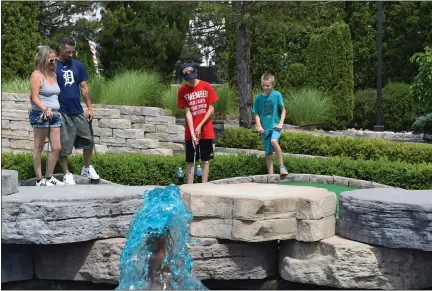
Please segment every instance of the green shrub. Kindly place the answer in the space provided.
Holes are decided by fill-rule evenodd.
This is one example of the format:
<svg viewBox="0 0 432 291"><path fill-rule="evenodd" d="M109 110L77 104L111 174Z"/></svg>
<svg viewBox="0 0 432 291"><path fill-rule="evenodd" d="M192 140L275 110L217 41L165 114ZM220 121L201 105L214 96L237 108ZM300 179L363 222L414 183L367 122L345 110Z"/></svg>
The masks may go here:
<svg viewBox="0 0 432 291"><path fill-rule="evenodd" d="M305 65L301 63L294 63L289 66L287 70L287 80L285 85L284 83L284 86L288 86L290 88L300 88L304 86L306 80L307 74Z"/></svg>
<svg viewBox="0 0 432 291"><path fill-rule="evenodd" d="M389 83L382 89L382 105L383 121L385 129L397 132L404 131L409 131L417 115L417 111L409 92L410 88L410 85L402 83Z"/></svg>
<svg viewBox="0 0 432 291"><path fill-rule="evenodd" d="M233 100L236 98L235 91L226 84L222 85L216 86L214 88L218 97L218 101L214 103L215 109L215 119L226 119L227 116L238 116L238 107Z"/></svg>
<svg viewBox="0 0 432 291"><path fill-rule="evenodd" d="M176 87L170 86L162 95L162 104L163 108L168 109L172 112L173 116L178 117L176 118L181 118L185 116L185 110L177 107L178 99L178 87Z"/></svg>
<svg viewBox="0 0 432 291"><path fill-rule="evenodd" d="M26 79L30 78L30 74L34 69L34 58L37 51L37 45L41 42L42 38L38 28L38 15L41 8L40 2L6 1L2 1L1 6L1 17L2 21L1 26L1 77L2 81L6 80L10 80L16 77L20 77ZM3 87L1 92L8 92ZM26 91L29 86L27 80ZM20 93L27 93L27 91L19 92Z"/></svg>
<svg viewBox="0 0 432 291"><path fill-rule="evenodd" d="M414 133L423 133L432 134L432 112L421 116L416 119L412 126L412 129Z"/></svg>
<svg viewBox="0 0 432 291"><path fill-rule="evenodd" d="M432 47L427 46L424 53L420 52L413 55L410 60L412 62L416 62L419 66L419 71L417 75L416 75L410 88L410 93L414 100L418 103L428 108L432 106Z"/></svg>
<svg viewBox="0 0 432 291"><path fill-rule="evenodd" d="M280 145L283 151L289 153L334 157L350 157L355 159L376 160L384 158L390 161L396 161L419 164L420 163L432 163L432 147L424 144L408 144L398 143L381 140L374 140L361 138L321 136L305 133L287 133L283 132L280 141ZM218 142L225 147L263 150L263 146L258 132L247 129L234 129L225 129L221 137Z"/></svg>
<svg viewBox="0 0 432 291"><path fill-rule="evenodd" d="M143 71L126 71L121 73L106 83L106 84L103 88L100 100L101 104L122 105L143 106L162 107L162 95L164 87L158 75L155 73Z"/></svg>
<svg viewBox="0 0 432 291"><path fill-rule="evenodd" d="M284 101L287 114L286 115L286 119L298 126L310 124L314 124L321 123L325 118L331 107L331 101L326 97L318 90L311 88L304 88L296 90L290 91Z"/></svg>
<svg viewBox="0 0 432 291"><path fill-rule="evenodd" d="M30 93L30 86L29 79L15 78L3 83L2 84L1 92L16 93Z"/></svg>
<svg viewBox="0 0 432 291"><path fill-rule="evenodd" d="M261 87L259 86L256 87L252 90L253 102L255 102L257 96L263 92Z"/></svg>
<svg viewBox="0 0 432 291"><path fill-rule="evenodd" d="M354 87L353 66L354 58L349 26L342 22L338 22L324 29L322 33L311 36L306 55L307 81L309 87L316 88L325 93L330 97L333 104L333 107L326 121L326 125L322 128L345 128L349 123L353 117L354 99Z"/></svg>
<svg viewBox="0 0 432 291"><path fill-rule="evenodd" d="M355 95L355 99L354 116L352 121L351 126L358 129L373 129L373 127L376 123L376 100L377 94L376 89L366 89L364 90L360 90L356 91Z"/></svg>
<svg viewBox="0 0 432 291"><path fill-rule="evenodd" d="M284 161L290 173L306 173L324 175L335 175L371 181L397 187L409 189L432 189L432 164L420 164L414 165L400 162L355 160L347 158L334 158L322 159L285 157ZM165 156L149 156L138 154L99 154L94 156L93 163L103 179L125 185L165 185L176 182L176 171L178 167L185 167L184 155L178 155L173 157ZM265 158L252 155L217 155L211 162L209 179L213 180L241 176L266 174ZM31 154L20 154L2 153L2 169L18 170L20 182L34 177ZM82 155L76 155L69 158L70 170L75 173L79 172L84 162ZM57 173L62 172L57 164L55 171Z"/></svg>
<svg viewBox="0 0 432 291"><path fill-rule="evenodd" d="M88 80L88 84L90 96L92 101L92 103L96 104L100 103L100 100L105 84L106 86L104 78L95 76L93 76Z"/></svg>

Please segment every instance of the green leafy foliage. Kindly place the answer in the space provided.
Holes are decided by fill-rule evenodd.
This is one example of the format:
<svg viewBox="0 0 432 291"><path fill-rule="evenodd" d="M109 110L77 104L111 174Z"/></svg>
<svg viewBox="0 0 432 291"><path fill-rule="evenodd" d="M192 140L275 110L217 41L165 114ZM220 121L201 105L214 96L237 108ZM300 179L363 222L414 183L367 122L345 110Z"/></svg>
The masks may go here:
<svg viewBox="0 0 432 291"><path fill-rule="evenodd" d="M329 128L345 128L351 120L353 116L354 100L353 58L353 51L349 29L347 25L341 22L337 22L324 30L321 34L312 35L307 52L307 58L306 63L308 74L307 82L310 87L316 88L328 95L331 100L333 105L324 127Z"/></svg>
<svg viewBox="0 0 432 291"><path fill-rule="evenodd" d="M301 126L299 125L317 124L322 122L325 118L329 111L331 107L331 101L322 93L318 90L311 88L303 88L301 89L289 91L284 101L286 110L286 119L296 125Z"/></svg>
<svg viewBox="0 0 432 291"><path fill-rule="evenodd" d="M106 84L106 80L102 77L99 77L93 74L87 82L92 103L96 104L99 103L102 96L102 91Z"/></svg>
<svg viewBox="0 0 432 291"><path fill-rule="evenodd" d="M187 2L108 2L102 22L102 29L97 38L100 45L100 54L105 74L110 77L115 76L121 69L134 70L148 69L158 71L164 80L171 81L175 65L180 56L188 29L193 3Z"/></svg>
<svg viewBox="0 0 432 291"><path fill-rule="evenodd" d="M347 22L349 25L353 47L354 59L354 78L355 88L358 89L375 88L377 83L376 78L377 54L377 46L376 42L377 34L377 7L376 2L358 1L345 1L347 13Z"/></svg>
<svg viewBox="0 0 432 291"><path fill-rule="evenodd" d="M251 43L251 64L252 86L255 87L259 85L261 75L265 72L270 72L276 75L278 86L284 87L288 86L289 78L288 70L292 63L304 63L305 57L305 52L309 42L309 37L311 33L315 33L336 21L343 20L344 14L343 9L343 2L321 3L306 4L301 2L284 1L274 2L249 2L245 16L250 33ZM228 64L229 82L231 86L236 85L236 79L237 77L235 69L236 62L235 57L235 43L234 39L235 27L233 19L238 16L231 13L226 15L227 23L226 29L227 39L227 45L224 51L228 51Z"/></svg>
<svg viewBox="0 0 432 291"><path fill-rule="evenodd" d="M2 86L1 91L3 92L16 93L30 93L30 89L29 78L28 79L24 79L16 77L15 78L8 80L7 80L3 83L2 81Z"/></svg>
<svg viewBox="0 0 432 291"><path fill-rule="evenodd" d="M320 136L316 136L308 133L283 133L279 142L283 152L287 153L302 154L332 157L348 157L356 159L373 160L386 159L390 161L397 161L416 164L427 163L432 163L432 147L427 145L419 144L407 144L392 142L381 140L375 140L360 138ZM263 150L263 145L260 136L258 132L245 129L225 129L218 143L225 147Z"/></svg>
<svg viewBox="0 0 432 291"><path fill-rule="evenodd" d="M95 41L95 38L101 26L101 22L95 21L94 17L87 19L83 18L75 19L79 15L85 13L90 16L92 13L92 8L97 9L103 6L102 2L78 1L40 1L40 8L37 17L37 23L40 31L43 36L43 44L47 45L58 51L59 40L63 37L68 36L74 37L76 44L76 53L75 58L83 63L90 77L97 76L88 40ZM100 61L99 63L99 69L101 69ZM76 19L76 21L71 20Z"/></svg>
<svg viewBox="0 0 432 291"><path fill-rule="evenodd" d="M18 78L28 79L35 66L34 61L37 51L37 46L41 39L41 36L37 29L36 18L39 7L39 2L23 2L1 1L1 17L2 21L1 28L1 39L2 45L1 60L2 82Z"/></svg>
<svg viewBox="0 0 432 291"><path fill-rule="evenodd" d="M214 103L215 109L215 119L225 119L229 116L238 116L238 106L235 101L236 97L235 90L231 89L228 84L222 84L224 85L214 86L215 91L218 97L218 101Z"/></svg>
<svg viewBox="0 0 432 291"><path fill-rule="evenodd" d="M388 1L383 4L383 83L384 85L390 82L399 82L410 83L417 72L417 65L410 62L410 57L415 53L424 51L425 46L430 43L432 38L430 26L432 19L432 2L428 1ZM355 58L354 67L355 85L356 89L375 88L376 84L377 49L377 2L369 1L344 1L348 12L347 19L351 32Z"/></svg>
<svg viewBox="0 0 432 291"><path fill-rule="evenodd" d="M163 108L168 109L172 112L173 116L177 117L178 118L184 118L185 116L185 110L177 107L178 99L178 87L176 86L170 86L168 89L163 92L162 97L162 104Z"/></svg>
<svg viewBox="0 0 432 291"><path fill-rule="evenodd" d="M290 173L306 173L322 175L335 175L365 180L408 189L432 189L432 164L412 164L382 160L373 161L369 160L355 160L348 158L334 158L322 159L285 157L284 162ZM98 154L93 157L93 162L102 178L117 183L125 185L165 185L176 182L176 172L179 166L185 168L184 155L178 155L173 157L163 156L152 156L137 154ZM214 180L233 177L266 174L265 158L252 155L216 155L211 162L209 180ZM18 170L20 182L34 177L31 154L20 154L2 153L2 169ZM77 173L81 170L84 161L82 155L70 156L69 167L72 172ZM61 173L60 165L56 164L55 173ZM46 157L44 154L42 166Z"/></svg>
<svg viewBox="0 0 432 291"><path fill-rule="evenodd" d="M416 119L412 126L412 129L414 133L423 133L432 134L432 112L421 116Z"/></svg>
<svg viewBox="0 0 432 291"><path fill-rule="evenodd" d="M432 38L432 30L430 29L432 21L432 2L428 1L391 1L383 3L384 24L383 25L384 32L383 33L383 66L384 70L383 79L384 84L391 82L397 82L410 83L417 72L417 65L410 62L410 57L417 52L422 52L427 44L430 45Z"/></svg>
<svg viewBox="0 0 432 291"><path fill-rule="evenodd" d="M301 63L294 63L289 66L287 72L286 81L287 82L283 85L288 87L289 88L300 88L304 86L306 81L307 75L307 71L305 65Z"/></svg>
<svg viewBox="0 0 432 291"><path fill-rule="evenodd" d="M417 103L424 105L427 107L432 107L432 48L428 46L425 48L425 52L416 53L410 60L418 64L419 68L418 74L416 75L410 88L410 93L411 95Z"/></svg>
<svg viewBox="0 0 432 291"><path fill-rule="evenodd" d="M355 94L355 98L354 103L355 103L354 110L354 116L352 121L351 126L358 129L373 129L373 127L376 123L376 105L377 91L374 89L365 89L363 90L357 90Z"/></svg>
<svg viewBox="0 0 432 291"><path fill-rule="evenodd" d="M105 85L102 89L100 100L100 104L123 105L146 106L158 107L162 107L162 95L164 87L161 82L159 77L156 73L143 71L126 71L119 74L110 81L105 83Z"/></svg>
<svg viewBox="0 0 432 291"><path fill-rule="evenodd" d="M409 131L417 115L418 111L409 93L410 86L408 84L400 83L389 83L382 89L382 105L383 121L385 129L397 132L404 131Z"/></svg>

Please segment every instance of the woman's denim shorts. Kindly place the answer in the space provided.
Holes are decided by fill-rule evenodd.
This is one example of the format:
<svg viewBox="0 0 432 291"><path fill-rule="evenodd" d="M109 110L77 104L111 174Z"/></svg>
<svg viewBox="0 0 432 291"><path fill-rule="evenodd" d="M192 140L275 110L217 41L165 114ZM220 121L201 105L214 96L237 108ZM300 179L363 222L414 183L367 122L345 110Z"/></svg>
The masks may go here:
<svg viewBox="0 0 432 291"><path fill-rule="evenodd" d="M36 110L32 110L30 111L29 112L29 119L30 123L33 128L46 128L50 127L53 128L57 128L61 127L62 123L61 115L57 111L53 111L53 116L50 121L42 118L43 111Z"/></svg>

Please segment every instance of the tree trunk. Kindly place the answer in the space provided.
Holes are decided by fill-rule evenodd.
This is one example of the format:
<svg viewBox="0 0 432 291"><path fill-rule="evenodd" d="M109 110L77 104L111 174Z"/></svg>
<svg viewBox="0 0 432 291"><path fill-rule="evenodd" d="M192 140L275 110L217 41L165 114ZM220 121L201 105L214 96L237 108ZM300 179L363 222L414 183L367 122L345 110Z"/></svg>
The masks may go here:
<svg viewBox="0 0 432 291"><path fill-rule="evenodd" d="M240 113L239 122L239 126L243 128L251 128L253 124L252 111L252 105L253 101L252 94L252 83L250 71L250 36L248 28L243 18L247 3L244 1L233 1L232 5L236 18L236 28L235 32L236 48L236 57L237 81L239 100L239 109Z"/></svg>

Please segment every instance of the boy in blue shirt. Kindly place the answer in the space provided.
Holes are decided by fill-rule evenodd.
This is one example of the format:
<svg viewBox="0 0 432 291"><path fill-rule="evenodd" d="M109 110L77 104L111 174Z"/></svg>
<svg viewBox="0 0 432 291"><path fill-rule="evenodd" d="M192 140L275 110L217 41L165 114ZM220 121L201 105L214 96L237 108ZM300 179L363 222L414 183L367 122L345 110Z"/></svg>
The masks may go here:
<svg viewBox="0 0 432 291"><path fill-rule="evenodd" d="M268 174L273 174L273 154L275 151L280 171L280 175L288 175L287 169L283 163L283 155L278 141L281 135L281 132L287 111L285 110L282 95L279 91L273 90L275 83L275 79L274 75L265 73L261 78L261 85L263 92L257 96L253 106L253 112L255 116L256 125L257 129L260 133L263 140L266 158L266 163L268 171Z"/></svg>

